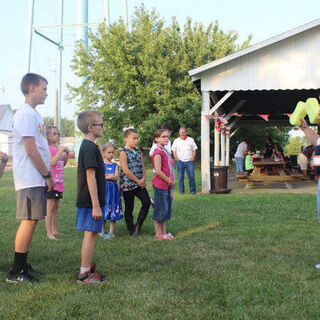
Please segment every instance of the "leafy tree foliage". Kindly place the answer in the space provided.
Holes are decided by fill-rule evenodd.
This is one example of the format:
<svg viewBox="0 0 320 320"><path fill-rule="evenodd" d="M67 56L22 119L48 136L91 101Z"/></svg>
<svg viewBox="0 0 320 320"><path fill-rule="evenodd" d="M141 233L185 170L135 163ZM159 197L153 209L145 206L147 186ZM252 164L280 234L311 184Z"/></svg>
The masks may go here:
<svg viewBox="0 0 320 320"><path fill-rule="evenodd" d="M103 113L106 126L106 137L122 142L122 128L128 125L132 125L139 130L142 145L146 147L150 146L154 131L165 122L171 123L176 135L180 126L186 126L191 134L199 144L200 138L200 120L201 98L189 78L188 70L220 58L248 46L251 36L240 45L235 44L239 35L234 31L224 32L220 29L217 21L205 28L201 23L192 23L191 19L187 19L183 31L173 17L170 25L166 25L164 20L160 18L156 11L149 12L142 6L136 10L130 29L126 28L124 22L120 20L110 27L101 24L97 32L89 34L90 44L87 52L80 43L77 47L73 61L72 67L76 75L85 79L80 87L69 87L70 91L69 99L79 98L80 109L100 108Z"/></svg>
<svg viewBox="0 0 320 320"><path fill-rule="evenodd" d="M298 155L300 153L301 149L304 145L304 143L303 138L299 137L293 137L289 139L289 143L285 146L284 151L286 156L294 155Z"/></svg>
<svg viewBox="0 0 320 320"><path fill-rule="evenodd" d="M65 117L62 117L61 120L61 128L60 133L62 137L67 137L74 136L75 134L75 127L74 120L71 120ZM44 117L44 122L46 126L55 124L54 123L54 121L53 117Z"/></svg>
<svg viewBox="0 0 320 320"><path fill-rule="evenodd" d="M301 152L301 148L303 148L311 144L309 140L304 136L302 137L294 137L290 138L287 145L285 146L284 151L285 155L288 156L293 155L297 155ZM318 132L317 127L311 127L316 133Z"/></svg>

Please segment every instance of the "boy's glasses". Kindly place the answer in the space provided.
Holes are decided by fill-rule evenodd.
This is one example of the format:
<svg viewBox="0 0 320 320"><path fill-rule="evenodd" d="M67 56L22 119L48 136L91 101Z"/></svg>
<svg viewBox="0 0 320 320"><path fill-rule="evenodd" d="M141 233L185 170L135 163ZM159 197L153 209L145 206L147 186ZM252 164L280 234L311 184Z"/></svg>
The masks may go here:
<svg viewBox="0 0 320 320"><path fill-rule="evenodd" d="M50 135L56 136L60 136L60 134L56 132L55 132Z"/></svg>
<svg viewBox="0 0 320 320"><path fill-rule="evenodd" d="M99 124L95 123L90 125L93 126L101 126L99 127L103 128L104 124L102 123Z"/></svg>
<svg viewBox="0 0 320 320"><path fill-rule="evenodd" d="M160 138L169 138L169 136L167 135L164 135L160 136Z"/></svg>

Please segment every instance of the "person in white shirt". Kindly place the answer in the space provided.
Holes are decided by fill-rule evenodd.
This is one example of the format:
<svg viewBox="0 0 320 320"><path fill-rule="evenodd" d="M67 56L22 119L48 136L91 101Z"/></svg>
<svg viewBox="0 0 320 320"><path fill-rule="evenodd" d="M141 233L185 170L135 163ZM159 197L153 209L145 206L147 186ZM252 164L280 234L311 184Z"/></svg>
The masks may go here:
<svg viewBox="0 0 320 320"><path fill-rule="evenodd" d="M37 105L44 104L47 94L47 80L39 74L29 73L22 78L21 85L21 90L25 97L25 102L14 115L13 134L13 172L17 203L17 208L16 217L20 222L15 239L15 252L13 265L8 274L6 281L10 283L32 282L37 280L33 277L34 271L30 264L26 263L32 238L38 220L44 219L46 212L46 187L48 191L53 190L54 184L50 171L50 155L44 123L42 117L35 109Z"/></svg>
<svg viewBox="0 0 320 320"><path fill-rule="evenodd" d="M172 146L172 150L176 161L179 185L179 190L180 194L185 194L184 182L184 178L185 170L187 171L189 182L189 188L191 194L196 194L196 188L194 172L194 158L195 160L197 146L192 138L188 136L186 128L182 127L179 130L179 138L175 139Z"/></svg>
<svg viewBox="0 0 320 320"><path fill-rule="evenodd" d="M244 159L247 153L248 145L248 140L243 140L238 146L235 155L236 173L238 175L243 174L244 168Z"/></svg>

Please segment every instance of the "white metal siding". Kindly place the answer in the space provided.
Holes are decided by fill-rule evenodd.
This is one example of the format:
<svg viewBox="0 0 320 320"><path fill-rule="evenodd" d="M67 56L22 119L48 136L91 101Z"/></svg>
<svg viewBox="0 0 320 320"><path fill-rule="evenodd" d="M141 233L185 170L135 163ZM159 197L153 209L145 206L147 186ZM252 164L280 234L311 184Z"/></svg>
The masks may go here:
<svg viewBox="0 0 320 320"><path fill-rule="evenodd" d="M201 91L207 91L241 90L300 89L315 89L320 88L320 26L319 26L278 42L266 47L220 65L201 73Z"/></svg>
<svg viewBox="0 0 320 320"><path fill-rule="evenodd" d="M7 133L3 134L0 131L0 151L4 152L8 154L8 156L12 157L12 153L13 141L12 135L8 135Z"/></svg>
<svg viewBox="0 0 320 320"><path fill-rule="evenodd" d="M10 133L13 129L13 112L11 110L7 109L0 120L0 130L5 131L9 131Z"/></svg>

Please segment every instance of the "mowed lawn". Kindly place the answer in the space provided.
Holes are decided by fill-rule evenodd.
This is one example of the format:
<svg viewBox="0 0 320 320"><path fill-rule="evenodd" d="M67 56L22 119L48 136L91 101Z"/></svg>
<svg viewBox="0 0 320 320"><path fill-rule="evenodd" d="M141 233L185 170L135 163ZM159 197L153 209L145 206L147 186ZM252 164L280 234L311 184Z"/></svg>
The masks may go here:
<svg viewBox="0 0 320 320"><path fill-rule="evenodd" d="M290 319L320 319L320 272L314 268L314 264L320 261L320 230L317 218L315 196L306 194L204 195L180 195L175 191L172 219L168 224L168 230L178 237L172 241L158 241L153 238L152 209L143 227L143 236L137 239L128 236L123 219L118 225L116 239L109 241L98 239L94 256L98 269L107 274L108 280L105 285L94 287L83 287L75 284L76 271L79 266L82 234L75 229L75 202L76 168L66 169L65 180L66 190L59 212L60 231L66 234L57 243L46 239L44 221L39 222L32 244L29 260L35 268L44 273L39 284L7 284L4 279L13 259L13 241L18 224L15 218L15 196L11 172L6 172L0 182L0 293L0 319L43 319L47 320L78 319ZM197 185L200 189L199 170L197 173ZM140 206L136 201L136 215ZM151 194L152 189L149 181L148 188ZM153 176L150 170L147 175Z"/></svg>

